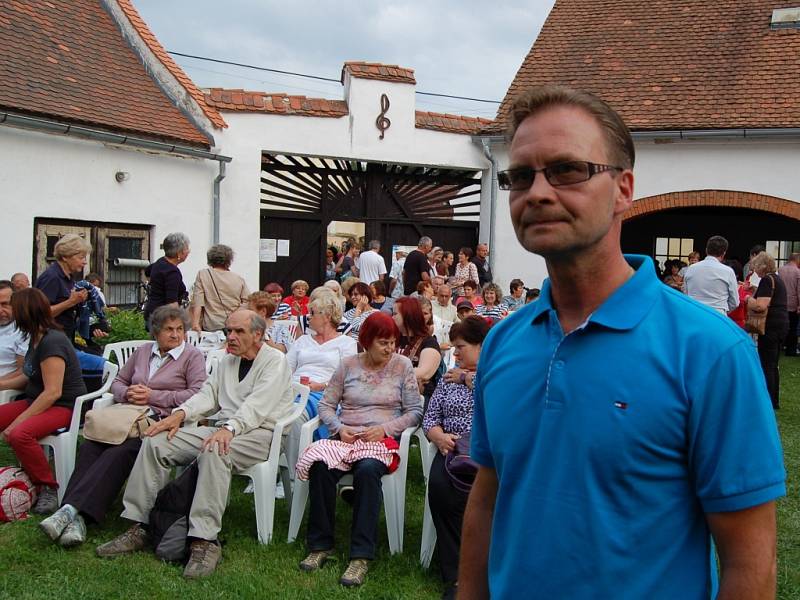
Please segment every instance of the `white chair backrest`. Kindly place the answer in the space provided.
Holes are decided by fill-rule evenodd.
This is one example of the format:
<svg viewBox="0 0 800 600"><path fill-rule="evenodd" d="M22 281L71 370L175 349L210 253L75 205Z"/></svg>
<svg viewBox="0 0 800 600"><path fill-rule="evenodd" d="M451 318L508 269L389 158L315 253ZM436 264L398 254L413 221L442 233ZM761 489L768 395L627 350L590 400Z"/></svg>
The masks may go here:
<svg viewBox="0 0 800 600"><path fill-rule="evenodd" d="M297 319L288 319L284 320L273 320L273 327L280 328L285 328L289 331L289 336L293 339L295 339L298 327L298 323Z"/></svg>
<svg viewBox="0 0 800 600"><path fill-rule="evenodd" d="M227 351L223 349L219 349L217 350L213 350L207 353L205 362L207 375L211 375L214 370L219 366L219 362L223 359Z"/></svg>
<svg viewBox="0 0 800 600"><path fill-rule="evenodd" d="M292 386L293 392L297 402L301 403L305 407L310 393L310 389L308 386L301 384L297 382L292 382Z"/></svg>
<svg viewBox="0 0 800 600"><path fill-rule="evenodd" d="M116 364L121 369L133 353L141 346L145 344L152 343L152 340L133 340L131 341L119 342L107 344L104 349L103 357L108 361L111 360L112 354L116 359Z"/></svg>

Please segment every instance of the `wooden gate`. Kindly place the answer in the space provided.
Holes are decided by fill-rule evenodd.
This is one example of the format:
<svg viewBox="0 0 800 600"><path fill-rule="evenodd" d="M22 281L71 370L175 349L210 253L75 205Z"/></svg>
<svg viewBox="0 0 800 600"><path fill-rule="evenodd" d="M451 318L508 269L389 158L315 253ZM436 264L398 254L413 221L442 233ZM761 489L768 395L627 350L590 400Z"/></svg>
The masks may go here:
<svg viewBox="0 0 800 600"><path fill-rule="evenodd" d="M480 210L481 171L373 163L354 160L264 153L262 157L261 188L261 237L269 248L285 249L288 240L288 252L268 252L260 258L260 287L274 280L287 288L294 279L305 279L313 287L322 284L328 224L333 220L365 223L365 240L378 239L382 244L381 252L388 267L392 264L391 245L415 245L422 235L432 237L433 244L455 252L462 246L475 247L478 241L478 218Z"/></svg>

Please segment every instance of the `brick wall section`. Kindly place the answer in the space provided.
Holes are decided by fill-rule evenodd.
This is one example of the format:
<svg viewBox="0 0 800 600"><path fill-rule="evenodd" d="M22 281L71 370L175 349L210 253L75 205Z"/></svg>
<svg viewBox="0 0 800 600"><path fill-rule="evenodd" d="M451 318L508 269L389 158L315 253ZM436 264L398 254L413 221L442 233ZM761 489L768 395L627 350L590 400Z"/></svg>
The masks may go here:
<svg viewBox="0 0 800 600"><path fill-rule="evenodd" d="M344 63L340 81L344 82L344 72L348 71L352 77L359 78L379 80L398 83L416 84L414 70L396 65L388 65L380 63L376 63L357 61L348 61Z"/></svg>
<svg viewBox="0 0 800 600"><path fill-rule="evenodd" d="M625 216L625 221L629 221L658 211L678 208L715 206L754 209L772 213L800 220L800 203L772 196L739 191L719 190L698 190L692 191L676 192L652 196L634 201L632 207Z"/></svg>
<svg viewBox="0 0 800 600"><path fill-rule="evenodd" d="M339 118L348 114L347 104L341 100L333 100L318 98L308 98L303 96L232 89L212 88L205 92L205 103L219 110L270 113L285 115Z"/></svg>

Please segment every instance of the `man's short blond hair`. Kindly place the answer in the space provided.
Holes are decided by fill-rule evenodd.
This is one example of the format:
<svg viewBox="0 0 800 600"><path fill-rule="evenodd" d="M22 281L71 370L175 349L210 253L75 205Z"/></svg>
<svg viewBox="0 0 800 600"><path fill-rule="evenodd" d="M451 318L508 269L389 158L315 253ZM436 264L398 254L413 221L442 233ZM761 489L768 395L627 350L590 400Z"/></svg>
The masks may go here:
<svg viewBox="0 0 800 600"><path fill-rule="evenodd" d="M512 103L510 138L514 136L518 128L525 119L547 108L562 106L573 107L581 109L593 117L603 131L607 147L608 159L614 166L626 169L632 169L635 161L635 149L629 129L619 114L600 98L588 92L563 86L548 85L534 87L521 95Z"/></svg>

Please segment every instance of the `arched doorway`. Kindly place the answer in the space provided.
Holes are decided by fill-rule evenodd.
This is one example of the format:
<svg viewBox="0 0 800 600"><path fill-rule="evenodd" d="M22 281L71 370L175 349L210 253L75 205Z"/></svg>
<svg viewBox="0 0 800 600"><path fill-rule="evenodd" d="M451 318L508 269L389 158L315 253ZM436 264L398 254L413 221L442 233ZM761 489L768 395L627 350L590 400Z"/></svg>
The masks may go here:
<svg viewBox="0 0 800 600"><path fill-rule="evenodd" d="M704 252L706 240L713 235L723 235L730 243L728 257L746 262L751 246L762 243L780 262L786 259L785 255L800 247L800 203L776 197L744 192L721 190L699 190L658 195L636 200L624 221L622 231L622 247L624 252L672 258L679 257L685 260L687 247Z"/></svg>

